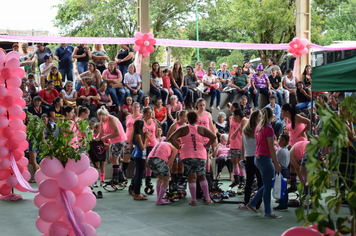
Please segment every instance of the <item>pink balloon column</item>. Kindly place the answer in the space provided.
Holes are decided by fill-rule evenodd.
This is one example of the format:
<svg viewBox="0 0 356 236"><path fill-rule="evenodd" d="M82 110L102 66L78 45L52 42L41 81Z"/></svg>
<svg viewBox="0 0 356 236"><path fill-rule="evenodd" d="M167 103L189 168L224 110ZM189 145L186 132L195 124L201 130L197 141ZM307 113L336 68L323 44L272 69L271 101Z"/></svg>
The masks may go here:
<svg viewBox="0 0 356 236"><path fill-rule="evenodd" d="M98 178L98 173L94 168L90 167L90 159L85 155L81 154L81 159L77 162L73 159L69 159L64 168L62 164L57 158L47 158L43 159L40 165L40 169L35 173L35 179L39 186L39 193L35 196L34 201L35 205L39 208L39 216L36 221L36 227L44 235L64 236L81 235L90 236L97 235L96 230L101 224L101 219L99 215L92 210L96 204L96 199L88 186L94 183Z"/></svg>
<svg viewBox="0 0 356 236"><path fill-rule="evenodd" d="M137 73L141 74L141 72L142 56L147 57L152 53L154 52L154 45L156 44L156 40L153 37L155 36L151 33L147 33L143 34L139 32L136 32L135 37L135 44L133 48L136 52L135 60L135 64Z"/></svg>
<svg viewBox="0 0 356 236"><path fill-rule="evenodd" d="M28 144L26 140L26 128L22 121L27 117L25 113L22 109L26 104L22 97L22 92L19 88L21 84L21 79L25 74L23 69L19 68L20 64L19 59L21 55L17 52L11 52L5 56L5 54L0 50L0 196L1 194L0 200L17 200L22 199L20 195L11 193L13 188L15 188L19 191L24 192L28 190L22 186L19 180L27 181L32 177L27 168L28 160L24 156L24 151L28 148Z"/></svg>
<svg viewBox="0 0 356 236"><path fill-rule="evenodd" d="M294 69L294 74L295 76L298 74L299 70L298 66L298 62L300 55L309 53L308 52L308 50L307 46L309 42L307 39L300 39L295 37L289 44L289 52L293 54L294 57L296 57Z"/></svg>

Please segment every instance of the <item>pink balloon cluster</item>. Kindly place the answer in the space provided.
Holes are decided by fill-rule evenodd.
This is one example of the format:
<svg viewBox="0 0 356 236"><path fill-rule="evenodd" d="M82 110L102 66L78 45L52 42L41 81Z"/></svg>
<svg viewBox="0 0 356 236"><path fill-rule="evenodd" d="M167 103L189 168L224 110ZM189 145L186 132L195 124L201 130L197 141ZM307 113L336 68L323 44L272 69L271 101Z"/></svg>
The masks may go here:
<svg viewBox="0 0 356 236"><path fill-rule="evenodd" d="M154 47L152 47L156 44L156 40L152 37L154 37L152 33L147 33L143 34L139 32L138 31L135 35L135 44L133 48L134 50L139 52L139 53L145 57L147 57L152 53L154 52Z"/></svg>
<svg viewBox="0 0 356 236"><path fill-rule="evenodd" d="M323 234L318 231L318 227L317 224L315 224L308 227L300 227L302 226L297 227L293 227L285 231L281 236L302 236L300 235L307 236L318 236L329 235L333 235L336 233L335 231L328 228L326 228L326 232L327 233ZM343 235L339 233L340 236L342 236Z"/></svg>
<svg viewBox="0 0 356 236"><path fill-rule="evenodd" d="M26 192L26 190L19 184L11 167L10 152L13 154L18 168L23 177L27 181L31 178L31 174L28 171L27 167L28 163L28 159L24 157L24 151L28 148L28 144L26 140L26 128L22 121L27 117L25 113L22 109L26 104L22 97L22 92L19 88L21 84L21 79L25 74L24 70L20 67L20 54L17 52L11 52L5 56L4 51L0 51L0 195L6 196L10 194L13 187L22 192Z"/></svg>
<svg viewBox="0 0 356 236"><path fill-rule="evenodd" d="M294 57L298 57L302 54L306 54L308 53L308 49L305 47L307 46L309 42L308 40L304 38L305 39L300 39L296 37L289 43L290 49L289 47L289 52L293 54Z"/></svg>
<svg viewBox="0 0 356 236"><path fill-rule="evenodd" d="M75 235L66 214L60 193L61 189L65 191L74 212L79 219L78 224L82 224L88 236L97 235L96 230L101 224L101 219L99 215L92 210L96 204L96 197L92 194L91 189L87 186L94 183L98 178L98 173L95 168L89 167L90 161L86 155L81 154L81 159L77 162L73 159L69 159L65 167L65 169L58 159L54 158L47 158L43 159L40 165L40 169L35 173L35 179L39 186L39 193L35 196L34 201L35 205L39 208L39 216L36 221L36 227L44 235L58 236Z"/></svg>

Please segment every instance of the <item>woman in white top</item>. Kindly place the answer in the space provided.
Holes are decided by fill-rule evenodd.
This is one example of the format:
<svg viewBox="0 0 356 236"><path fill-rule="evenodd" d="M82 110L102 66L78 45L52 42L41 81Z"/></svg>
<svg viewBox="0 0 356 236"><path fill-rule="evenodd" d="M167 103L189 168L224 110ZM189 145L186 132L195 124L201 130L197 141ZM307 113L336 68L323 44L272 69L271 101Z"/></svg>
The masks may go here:
<svg viewBox="0 0 356 236"><path fill-rule="evenodd" d="M216 106L218 110L220 110L220 106L219 108L221 97L221 91L218 89L219 87L216 82L216 78L213 74L213 69L212 67L208 67L207 72L206 76L205 74L202 81L204 85L204 91L205 93L209 93L211 96L210 105L210 109L213 110L214 108L213 106L216 95L217 97L217 102Z"/></svg>
<svg viewBox="0 0 356 236"><path fill-rule="evenodd" d="M63 89L61 90L60 95L60 96L63 100L64 105L67 106L74 107L74 110L77 115L77 111L78 113L76 104L77 96L77 92L73 87L73 82L71 81L67 81Z"/></svg>
<svg viewBox="0 0 356 236"><path fill-rule="evenodd" d="M242 146L241 153L242 157L245 161L246 179L245 193L244 200L245 204L240 204L238 208L245 210L247 209L246 205L249 203L251 195L251 190L254 177L256 175L258 183L258 188L263 186L261 175L259 169L255 166L254 162L254 158L256 149L256 143L254 134L256 128L260 121L261 117L261 113L259 110L255 110L251 115L247 123L244 127L242 131ZM255 209L259 209L262 201L260 200L257 205Z"/></svg>
<svg viewBox="0 0 356 236"><path fill-rule="evenodd" d="M289 103L290 101L290 94L296 96L296 92L297 86L296 87L297 81L297 76L296 78L293 74L293 71L290 69L286 70L287 76L284 77L283 82L283 93L285 97L286 103Z"/></svg>
<svg viewBox="0 0 356 236"><path fill-rule="evenodd" d="M142 86L142 81L140 76L137 72L136 74L136 68L134 64L130 64L128 68L128 74L127 72L124 76L124 83L127 88L126 91L126 97L132 97L132 95L138 95L137 100L138 103L140 103L144 94L144 93L141 88Z"/></svg>
<svg viewBox="0 0 356 236"><path fill-rule="evenodd" d="M150 92L156 96L156 98L162 98L162 101L165 102L167 98L168 94L167 91L162 88L163 83L162 79L162 75L159 63L157 62L153 62L150 73Z"/></svg>

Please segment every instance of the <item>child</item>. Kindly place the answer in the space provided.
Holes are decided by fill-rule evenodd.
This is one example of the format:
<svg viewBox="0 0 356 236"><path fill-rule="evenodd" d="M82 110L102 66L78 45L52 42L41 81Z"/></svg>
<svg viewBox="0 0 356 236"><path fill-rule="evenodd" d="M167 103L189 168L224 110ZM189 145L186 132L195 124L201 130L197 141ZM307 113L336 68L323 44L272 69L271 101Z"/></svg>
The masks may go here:
<svg viewBox="0 0 356 236"><path fill-rule="evenodd" d="M279 147L279 148L276 153L277 158L278 162L281 166L282 171L281 171L283 178L288 178L290 177L289 168L288 168L290 160L290 155L287 145L288 147L289 140L289 136L285 134L281 134L278 141ZM279 204L278 206L273 208L274 210L279 211L283 211L287 210L288 206L288 192L286 187L285 189L285 193L284 198L279 200Z"/></svg>
<svg viewBox="0 0 356 236"><path fill-rule="evenodd" d="M242 95L241 98L240 105L242 112L243 110L244 116L248 118L252 112L252 107L249 102L248 104L248 99L246 95Z"/></svg>
<svg viewBox="0 0 356 236"><path fill-rule="evenodd" d="M208 73L205 75L204 76L202 81L204 85L204 94L209 94L211 89L213 89L209 86L213 86L215 91L216 90L220 87L219 86L217 83L217 80L215 76L213 74L213 69L210 67L208 67Z"/></svg>
<svg viewBox="0 0 356 236"><path fill-rule="evenodd" d="M162 88L167 91L167 92L169 95L170 96L174 95L174 93L171 87L171 71L167 68L166 67L163 71L162 81L163 83ZM168 95L167 98L165 102L166 105L168 100Z"/></svg>
<svg viewBox="0 0 356 236"><path fill-rule="evenodd" d="M52 80L54 81L54 85L56 90L60 93L63 87L62 76L60 72L59 72L57 67L56 66L52 66L50 72L47 77L47 81Z"/></svg>
<svg viewBox="0 0 356 236"><path fill-rule="evenodd" d="M221 143L219 143L215 149L213 156L216 157L217 157L216 162L218 166L218 169L216 179L220 181L220 177L223 167L226 165L228 169L230 175L230 179L234 180L233 179L233 174L232 169L233 171L233 166L232 161L230 156L229 158L229 152L230 148L227 147L228 137L228 135L226 134L222 134L220 138Z"/></svg>
<svg viewBox="0 0 356 236"><path fill-rule="evenodd" d="M100 140L102 139L97 139L95 138L99 135L100 127L100 123L96 123L94 126L93 140L90 143L90 145L89 156L93 164L96 169L99 169L99 162L100 164L100 185L102 186L106 186L105 181L105 169L106 151L110 146L110 142L107 138L104 142ZM96 182L91 186L94 187L98 187L98 186Z"/></svg>
<svg viewBox="0 0 356 236"><path fill-rule="evenodd" d="M30 73L28 75L28 81L26 82L28 90L28 92L30 93L32 100L36 95L37 97L38 93L36 87L38 87L38 85L36 81L35 82L35 78L34 74Z"/></svg>

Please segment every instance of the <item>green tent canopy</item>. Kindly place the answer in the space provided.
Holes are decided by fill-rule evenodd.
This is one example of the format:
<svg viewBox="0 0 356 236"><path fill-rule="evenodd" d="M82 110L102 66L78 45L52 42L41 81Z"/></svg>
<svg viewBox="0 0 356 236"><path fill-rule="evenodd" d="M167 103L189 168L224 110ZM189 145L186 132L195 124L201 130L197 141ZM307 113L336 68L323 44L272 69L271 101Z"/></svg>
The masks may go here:
<svg viewBox="0 0 356 236"><path fill-rule="evenodd" d="M349 58L345 59L332 63L316 67L313 68L312 75L312 91L333 91L348 92L352 92L356 91L356 56Z"/></svg>

